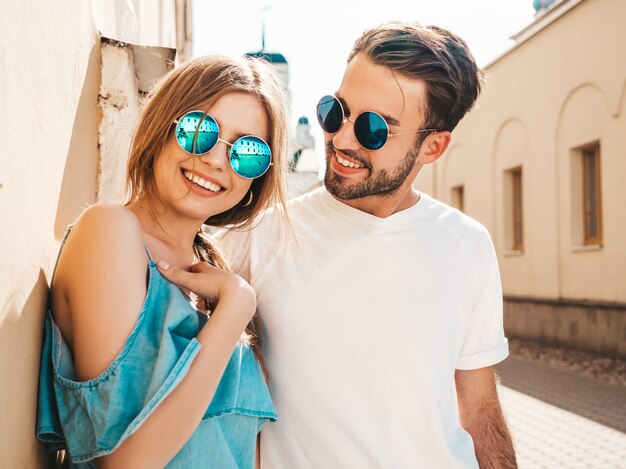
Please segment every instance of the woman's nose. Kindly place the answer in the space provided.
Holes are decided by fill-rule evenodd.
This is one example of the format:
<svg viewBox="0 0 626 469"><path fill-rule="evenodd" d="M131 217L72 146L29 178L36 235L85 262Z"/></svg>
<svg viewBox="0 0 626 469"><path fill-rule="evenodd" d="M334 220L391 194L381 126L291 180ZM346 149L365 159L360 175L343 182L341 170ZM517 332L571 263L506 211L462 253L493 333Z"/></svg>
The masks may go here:
<svg viewBox="0 0 626 469"><path fill-rule="evenodd" d="M213 168L220 170L225 170L228 164L230 148L230 144L220 139L218 140L213 148L204 154L200 155L200 160L204 163Z"/></svg>

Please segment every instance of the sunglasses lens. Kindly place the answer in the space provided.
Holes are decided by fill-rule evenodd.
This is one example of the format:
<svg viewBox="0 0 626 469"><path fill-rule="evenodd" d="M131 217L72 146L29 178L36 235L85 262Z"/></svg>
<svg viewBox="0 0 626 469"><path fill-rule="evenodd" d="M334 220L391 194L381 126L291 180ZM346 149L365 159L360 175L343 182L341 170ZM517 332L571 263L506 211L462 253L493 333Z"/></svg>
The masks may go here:
<svg viewBox="0 0 626 469"><path fill-rule="evenodd" d="M189 153L198 155L206 153L214 147L218 139L219 128L217 123L213 117L200 111L192 111L181 118L176 127L176 137L181 148Z"/></svg>
<svg viewBox="0 0 626 469"><path fill-rule="evenodd" d="M365 148L369 150L378 150L386 143L388 135L388 127L386 121L378 114L371 112L364 112L358 116L355 122L354 129L355 135L359 143Z"/></svg>
<svg viewBox="0 0 626 469"><path fill-rule="evenodd" d="M335 97L327 95L320 100L317 106L317 118L320 125L325 132L334 133L339 130L343 122L343 111L340 103Z"/></svg>
<svg viewBox="0 0 626 469"><path fill-rule="evenodd" d="M269 168L271 160L271 150L267 143L258 137L252 136L246 136L237 140L233 145L230 152L230 163L234 171L239 175L245 178L252 179L262 176Z"/></svg>

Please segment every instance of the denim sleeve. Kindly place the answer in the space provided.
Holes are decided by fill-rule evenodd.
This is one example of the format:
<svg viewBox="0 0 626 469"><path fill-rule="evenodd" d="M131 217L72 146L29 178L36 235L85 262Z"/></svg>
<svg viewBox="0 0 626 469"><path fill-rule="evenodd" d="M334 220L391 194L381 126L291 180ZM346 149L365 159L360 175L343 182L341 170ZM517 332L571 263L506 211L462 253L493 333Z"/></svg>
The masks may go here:
<svg viewBox="0 0 626 469"><path fill-rule="evenodd" d="M158 341L149 340L144 332L149 326L141 315L123 350L104 372L95 378L87 381L76 381L73 374L71 353L63 341L60 332L49 315L47 319L42 357L36 434L38 439L47 443L50 450L67 447L72 463L76 464L109 454L122 444L130 435L138 429L158 406L183 379L188 371L201 346L194 337L186 337L177 333L177 328L166 328Z"/></svg>

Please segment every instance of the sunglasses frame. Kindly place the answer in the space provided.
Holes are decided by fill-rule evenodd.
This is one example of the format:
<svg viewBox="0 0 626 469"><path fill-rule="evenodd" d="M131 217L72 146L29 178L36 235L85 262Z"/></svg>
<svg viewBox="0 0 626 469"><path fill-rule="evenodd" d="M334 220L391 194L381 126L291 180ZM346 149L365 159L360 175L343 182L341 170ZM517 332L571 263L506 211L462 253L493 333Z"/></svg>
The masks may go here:
<svg viewBox="0 0 626 469"><path fill-rule="evenodd" d="M193 153L186 150L180 143L176 135L174 135L179 147L186 153L190 155L199 157L208 153L216 146L219 141L230 147L228 158L231 169L241 178L253 180L265 175L273 163L271 148L265 140L255 135L245 135L238 138L232 143L222 139L219 136L220 126L215 117L205 111L197 110L192 110L185 113L178 119L174 119L173 122L177 127L184 117L193 113L201 113L202 115L201 123L205 120L207 116L210 117L217 126L217 139L213 146L206 151L201 153ZM264 144L266 145L270 152L270 161L268 165L260 175L252 177L247 177L242 175L233 168L232 161L232 150L235 144L239 141L248 138L252 138L260 140ZM199 125L198 125L195 132L194 143L199 131Z"/></svg>
<svg viewBox="0 0 626 469"><path fill-rule="evenodd" d="M389 130L389 125L383 116L377 112L373 111L364 111L360 113L353 119L347 116L341 100L334 95L325 95L320 100L316 108L317 119L324 132L332 134L339 132L347 120L353 124L353 131L356 139L360 146L370 151L376 151L382 149L387 142L388 139L406 134L426 132L437 132L440 130L434 128L420 129L411 131L397 132L394 133ZM379 117L385 125L387 133L386 139L379 148L371 149L363 145L356 133L354 129L357 120L364 114L373 114ZM342 116L341 123L338 129L334 132L326 131L322 125L319 118L319 107L322 100L327 97L331 97L338 103L341 110Z"/></svg>

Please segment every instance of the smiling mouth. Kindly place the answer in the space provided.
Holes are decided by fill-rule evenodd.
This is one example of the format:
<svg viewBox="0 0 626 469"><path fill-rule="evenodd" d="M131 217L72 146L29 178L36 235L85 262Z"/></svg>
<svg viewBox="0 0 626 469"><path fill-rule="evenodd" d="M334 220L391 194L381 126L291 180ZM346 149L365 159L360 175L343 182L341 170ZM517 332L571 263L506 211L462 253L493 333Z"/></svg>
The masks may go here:
<svg viewBox="0 0 626 469"><path fill-rule="evenodd" d="M338 163L343 166L346 167L357 169L364 168L364 166L358 163L353 162L343 158L336 153L335 152L335 157Z"/></svg>
<svg viewBox="0 0 626 469"><path fill-rule="evenodd" d="M190 171L181 168L182 175L188 180L194 184L207 190L213 192L219 192L225 190L224 188L216 184L206 180L194 174Z"/></svg>

